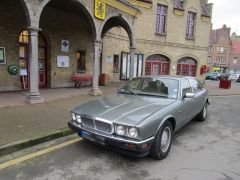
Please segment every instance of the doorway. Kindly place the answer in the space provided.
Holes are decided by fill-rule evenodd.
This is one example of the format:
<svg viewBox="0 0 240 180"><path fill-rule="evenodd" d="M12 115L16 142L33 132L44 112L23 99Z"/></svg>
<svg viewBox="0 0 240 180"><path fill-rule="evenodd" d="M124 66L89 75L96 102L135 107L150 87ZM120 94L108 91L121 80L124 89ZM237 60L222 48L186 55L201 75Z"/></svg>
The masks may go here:
<svg viewBox="0 0 240 180"><path fill-rule="evenodd" d="M21 89L25 90L28 89L29 89L30 81L30 72L29 53L30 44L29 31L27 30L23 30L25 31L22 31L19 37L19 63L20 81ZM45 39L41 33L39 33L39 39L38 37L39 42L38 51L39 79L39 87L42 88L46 88L47 86L47 44Z"/></svg>

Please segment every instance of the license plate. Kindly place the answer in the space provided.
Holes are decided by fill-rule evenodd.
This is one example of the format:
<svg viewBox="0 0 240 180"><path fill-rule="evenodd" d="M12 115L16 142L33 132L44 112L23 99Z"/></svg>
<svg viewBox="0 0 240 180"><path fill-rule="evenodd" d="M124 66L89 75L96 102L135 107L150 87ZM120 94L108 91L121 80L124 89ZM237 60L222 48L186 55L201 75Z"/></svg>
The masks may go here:
<svg viewBox="0 0 240 180"><path fill-rule="evenodd" d="M82 137L92 141L98 143L102 145L103 145L107 144L105 142L105 138L95 135L85 131L82 131L81 135Z"/></svg>

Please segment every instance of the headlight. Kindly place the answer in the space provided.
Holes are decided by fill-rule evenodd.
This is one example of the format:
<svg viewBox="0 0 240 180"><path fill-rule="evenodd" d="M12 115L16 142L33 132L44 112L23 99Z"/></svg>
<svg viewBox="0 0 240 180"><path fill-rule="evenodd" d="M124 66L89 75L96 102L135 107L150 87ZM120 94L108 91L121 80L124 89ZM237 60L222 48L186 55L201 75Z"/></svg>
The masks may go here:
<svg viewBox="0 0 240 180"><path fill-rule="evenodd" d="M72 118L75 122L76 120L76 115L73 113L71 113Z"/></svg>
<svg viewBox="0 0 240 180"><path fill-rule="evenodd" d="M138 137L138 132L137 128L133 127L132 127L128 129L128 133L129 137L136 138Z"/></svg>
<svg viewBox="0 0 240 180"><path fill-rule="evenodd" d="M116 134L120 135L124 135L125 133L125 127L121 125L117 125L116 128Z"/></svg>
<svg viewBox="0 0 240 180"><path fill-rule="evenodd" d="M76 115L76 119L78 123L81 123L81 116L80 115Z"/></svg>

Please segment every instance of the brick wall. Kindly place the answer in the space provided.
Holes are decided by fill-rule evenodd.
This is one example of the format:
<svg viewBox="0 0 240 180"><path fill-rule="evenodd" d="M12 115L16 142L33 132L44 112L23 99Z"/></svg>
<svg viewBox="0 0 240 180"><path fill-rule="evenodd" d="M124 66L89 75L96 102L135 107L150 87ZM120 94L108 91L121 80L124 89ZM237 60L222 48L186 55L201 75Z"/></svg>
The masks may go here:
<svg viewBox="0 0 240 180"><path fill-rule="evenodd" d="M19 1L11 1L1 0L0 3L0 47L5 47L6 55L6 64L0 64L0 91L15 90L19 90L20 88L19 77L18 75L10 75L7 71L7 69L8 65L13 64L18 64L19 59L18 44L18 37L23 29L26 27L26 17L24 12L22 6Z"/></svg>

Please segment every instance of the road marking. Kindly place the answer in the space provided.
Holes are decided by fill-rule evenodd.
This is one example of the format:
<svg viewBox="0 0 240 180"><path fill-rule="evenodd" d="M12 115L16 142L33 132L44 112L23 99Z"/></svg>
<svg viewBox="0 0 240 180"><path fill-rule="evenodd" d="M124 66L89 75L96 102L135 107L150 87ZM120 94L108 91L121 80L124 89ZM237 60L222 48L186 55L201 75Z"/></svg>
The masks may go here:
<svg viewBox="0 0 240 180"><path fill-rule="evenodd" d="M1 170L14 165L25 161L36 157L45 154L52 152L67 146L73 144L82 140L81 138L77 138L72 140L71 140L58 145L56 145L52 147L47 148L33 153L20 157L17 158L3 163L1 164L0 165L0 170Z"/></svg>

